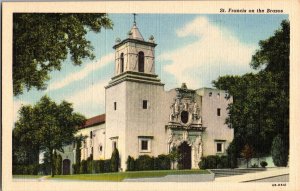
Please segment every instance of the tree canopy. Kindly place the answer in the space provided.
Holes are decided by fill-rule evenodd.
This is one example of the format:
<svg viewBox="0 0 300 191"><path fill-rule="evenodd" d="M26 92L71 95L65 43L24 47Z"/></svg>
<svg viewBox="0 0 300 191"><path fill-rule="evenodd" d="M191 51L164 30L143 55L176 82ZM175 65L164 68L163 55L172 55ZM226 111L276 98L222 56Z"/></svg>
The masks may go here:
<svg viewBox="0 0 300 191"><path fill-rule="evenodd" d="M74 136L77 131L76 127L84 124L85 117L73 111L72 104L65 101L63 101L59 104L57 104L48 97L44 96L35 106L27 105L22 107L19 112L20 116L19 120L16 122L15 127L13 131L13 146L17 141L18 145L23 145L26 147L32 147L37 149L37 152L42 151L49 153L52 167L53 167L53 151L56 150L62 151L63 146L70 144L76 140ZM18 157L15 152L13 156ZM28 149L28 153L30 153Z"/></svg>
<svg viewBox="0 0 300 191"><path fill-rule="evenodd" d="M70 56L71 60L74 65L81 65L83 59L87 58L92 59L94 58L93 47L90 41L86 39L87 31L100 32L102 28L111 29L113 24L106 14L102 13L93 14L73 13L14 13L13 18L13 92L15 96L22 94L25 88L29 90L34 87L39 90L45 89L47 85L46 83L49 79L49 72L56 70L60 70L62 61L66 60Z"/></svg>
<svg viewBox="0 0 300 191"><path fill-rule="evenodd" d="M233 97L234 102L228 106L229 116L225 122L235 129L234 141L237 153L240 153L246 143L253 147L257 156L270 154L273 139L280 133L285 141L285 149L288 150L289 146L288 142L289 138L289 60L290 32L289 21L283 20L279 29L275 31L274 35L267 39L259 42L259 48L253 56L250 66L258 71L256 74L250 73L240 76L231 76L229 75L220 77L215 81L213 81L214 86L220 89L227 90L229 94Z"/></svg>

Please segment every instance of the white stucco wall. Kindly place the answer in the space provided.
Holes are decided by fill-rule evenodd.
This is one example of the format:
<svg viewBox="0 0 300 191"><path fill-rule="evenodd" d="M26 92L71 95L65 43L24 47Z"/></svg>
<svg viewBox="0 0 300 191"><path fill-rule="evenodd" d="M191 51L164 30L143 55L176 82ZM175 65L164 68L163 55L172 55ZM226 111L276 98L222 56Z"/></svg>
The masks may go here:
<svg viewBox="0 0 300 191"><path fill-rule="evenodd" d="M162 85L157 85L133 82L126 82L127 90L126 98L127 100L127 110L126 117L127 115L126 142L126 154L136 158L140 155L146 154L152 156L156 156L167 152L165 129L165 126L168 119L168 112L165 112L164 110L166 102L165 103L166 94ZM150 136L154 138L151 141L151 152L139 152L139 141L138 136ZM148 109L143 109L142 104L143 100L147 100L148 105Z"/></svg>
<svg viewBox="0 0 300 191"><path fill-rule="evenodd" d="M111 158L113 141L117 141L117 147L119 151L120 157L121 157L122 167L124 166L125 162L123 157L125 156L125 136L126 120L127 122L126 115L126 97L128 93L126 90L126 84L127 83L123 82L121 83L110 87L106 89L105 97L106 101L106 107L105 105L106 111L106 136L105 141L106 139L105 146L106 144L105 151L105 156L106 160ZM116 102L117 106L116 111L114 108L114 102Z"/></svg>
<svg viewBox="0 0 300 191"><path fill-rule="evenodd" d="M94 160L100 159L100 157L104 157L104 152L100 153L98 148L100 144L104 145L105 143L105 134L102 133L105 133L105 124L99 124L101 125L97 125L81 129L77 132L76 136L82 135L82 136L86 137L85 141L85 145L83 141L82 143L81 150L81 160L86 160L92 153L92 149L93 151L93 156ZM92 131L93 133L93 137L91 140L90 136L90 132Z"/></svg>
<svg viewBox="0 0 300 191"><path fill-rule="evenodd" d="M234 134L233 129L228 127L225 123L225 121L228 116L228 112L227 108L229 103L232 103L232 97L228 101L225 97L226 92L222 90L218 90L209 88L202 88L195 91L202 96L202 104L201 108L202 120L203 125L206 129L203 135L202 140L204 142L203 147L203 156L213 155L218 154L216 148L216 140L224 140L224 147L223 149L224 153L219 154L225 154L225 152L230 143L233 139ZM221 110L221 115L217 117L217 110L219 107ZM209 95L211 91L211 96Z"/></svg>

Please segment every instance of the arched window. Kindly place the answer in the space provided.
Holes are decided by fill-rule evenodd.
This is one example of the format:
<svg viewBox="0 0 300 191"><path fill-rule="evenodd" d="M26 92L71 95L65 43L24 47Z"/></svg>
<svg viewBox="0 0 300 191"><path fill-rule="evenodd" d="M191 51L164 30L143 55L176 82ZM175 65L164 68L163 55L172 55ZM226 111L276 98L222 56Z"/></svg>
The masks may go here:
<svg viewBox="0 0 300 191"><path fill-rule="evenodd" d="M124 55L125 54L121 53L120 60L120 73L123 73L124 71Z"/></svg>
<svg viewBox="0 0 300 191"><path fill-rule="evenodd" d="M142 51L138 53L138 71L140 72L144 72L144 54Z"/></svg>

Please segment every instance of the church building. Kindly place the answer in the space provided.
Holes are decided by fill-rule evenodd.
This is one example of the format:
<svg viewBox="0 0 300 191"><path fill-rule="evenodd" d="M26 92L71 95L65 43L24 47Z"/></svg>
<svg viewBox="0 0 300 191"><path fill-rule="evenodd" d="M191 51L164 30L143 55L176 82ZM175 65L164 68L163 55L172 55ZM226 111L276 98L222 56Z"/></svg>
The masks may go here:
<svg viewBox="0 0 300 191"><path fill-rule="evenodd" d="M135 22L134 22L127 38L123 40L117 38L114 46L115 54L115 70L110 82L105 87L105 114L93 117L87 120L84 126L79 129L78 134L88 137L82 142L81 153L82 160L92 155L94 160L109 159L115 147L119 150L120 158L120 171L126 171L126 161L129 155L135 159L142 155L157 156L161 154L168 154L174 147L178 148L180 152L184 152L185 157L183 167L185 169L197 169L201 156L216 155L223 155L233 138L234 133L232 128L225 124L225 120L228 116L227 106L234 100L225 91L209 88L189 89L188 84L182 83L181 87L165 91L163 83L155 72L155 50L156 44L152 35L148 40L144 39ZM63 158L63 170L65 174L72 173L71 165L75 162L75 148L71 145L64 148L65 152L61 154Z"/></svg>

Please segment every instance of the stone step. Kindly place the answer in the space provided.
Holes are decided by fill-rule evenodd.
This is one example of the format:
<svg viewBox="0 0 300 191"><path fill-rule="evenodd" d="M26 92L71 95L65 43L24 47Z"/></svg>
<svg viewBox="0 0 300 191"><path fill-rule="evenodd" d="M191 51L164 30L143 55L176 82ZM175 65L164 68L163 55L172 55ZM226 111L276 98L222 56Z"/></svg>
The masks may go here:
<svg viewBox="0 0 300 191"><path fill-rule="evenodd" d="M217 177L224 177L229 176L242 175L248 173L252 173L264 171L267 169L259 168L254 168L256 169L252 168L254 169L210 169L215 175Z"/></svg>

